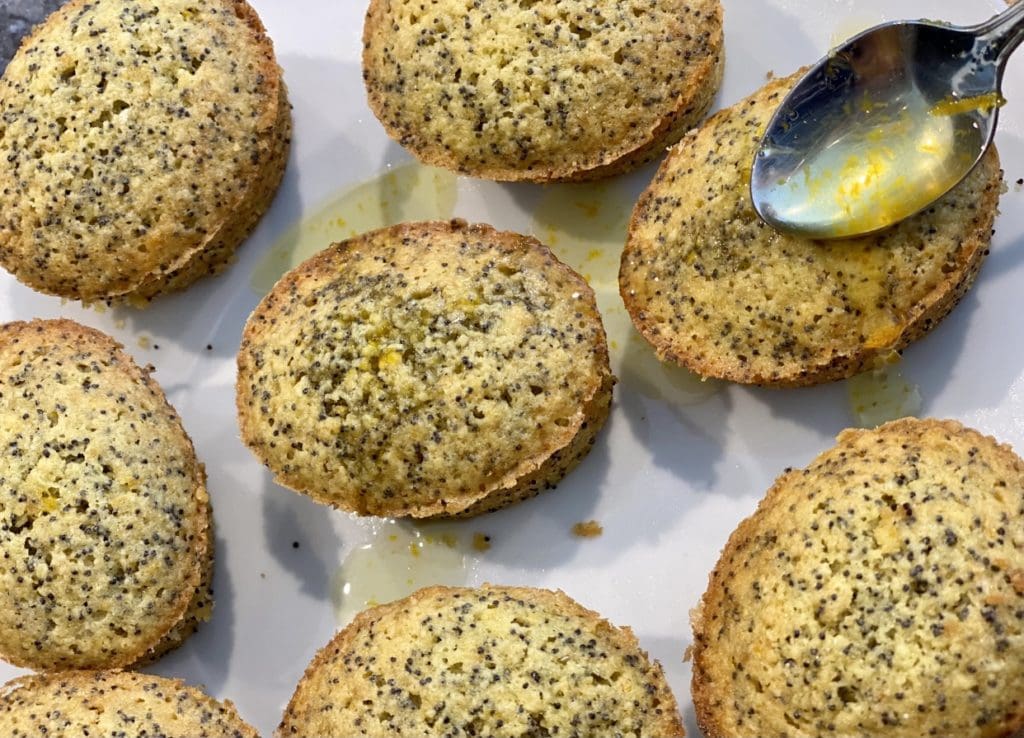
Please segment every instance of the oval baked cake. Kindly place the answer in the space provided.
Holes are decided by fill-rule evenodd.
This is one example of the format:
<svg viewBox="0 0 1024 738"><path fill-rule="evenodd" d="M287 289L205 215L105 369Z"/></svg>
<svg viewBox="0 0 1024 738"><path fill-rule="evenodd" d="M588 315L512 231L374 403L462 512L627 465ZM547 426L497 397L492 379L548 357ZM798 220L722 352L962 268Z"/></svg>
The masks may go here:
<svg viewBox="0 0 1024 738"><path fill-rule="evenodd" d="M749 195L750 168L757 145L771 115L797 77L773 81L747 99L715 115L683 139L671 152L634 209L620 271L620 292L636 327L662 360L677 363L701 375L743 383L776 386L808 385L847 377L885 360L936 325L954 306L971 285L988 250L1002 182L999 159L993 146L966 180L925 211L877 235L841 241L817 241L777 233L757 217Z"/></svg>
<svg viewBox="0 0 1024 738"><path fill-rule="evenodd" d="M389 134L423 162L485 179L542 181L589 179L617 174L653 158L704 117L721 82L723 60L722 10L719 0L633 0L600 4L582 0L494 0L423 2L412 0L371 0L364 27L363 74L371 107Z"/></svg>
<svg viewBox="0 0 1024 738"><path fill-rule="evenodd" d="M150 660L181 643L211 613L213 553L210 504L203 469L178 418L155 381L108 336L66 319L0 325L0 554L6 564L0 568L0 655L10 662L39 670L113 668Z"/></svg>
<svg viewBox="0 0 1024 738"><path fill-rule="evenodd" d="M586 281L533 238L453 221L404 224L371 232L327 248L284 276L248 318L238 356L237 402L242 439L285 486L342 509L364 515L429 517L479 514L529 497L554 484L588 452L609 412L613 382L604 331L593 294Z"/></svg>
<svg viewBox="0 0 1024 738"><path fill-rule="evenodd" d="M25 40L0 80L0 263L24 283L39 291L87 302L106 300L144 304L157 294L183 288L202 275L221 271L270 203L283 174L289 148L291 117L281 73L262 23L245 0L172 0L150 5L108 0L72 0L39 25Z"/></svg>
<svg viewBox="0 0 1024 738"><path fill-rule="evenodd" d="M650 660L629 629L616 627L560 592L486 585L477 589L434 587L423 589L406 598L363 612L314 657L287 707L277 734L284 737L456 735L463 736L646 736L650 738L676 738L685 735L677 707L659 664Z"/></svg>
<svg viewBox="0 0 1024 738"><path fill-rule="evenodd" d="M708 738L823 737L919 738L923 736L974 738L1015 735L1024 722L1024 462L1007 446L953 421L902 419L871 430L847 430L806 468L788 471L777 480L753 514L730 537L693 619L693 695L699 724Z"/></svg>
<svg viewBox="0 0 1024 738"><path fill-rule="evenodd" d="M179 680L145 674L119 671L73 671L56 674L33 675L11 680L0 691L0 733L7 738L80 738L85 735L130 738L259 738L254 728L241 719L231 702L220 702Z"/></svg>

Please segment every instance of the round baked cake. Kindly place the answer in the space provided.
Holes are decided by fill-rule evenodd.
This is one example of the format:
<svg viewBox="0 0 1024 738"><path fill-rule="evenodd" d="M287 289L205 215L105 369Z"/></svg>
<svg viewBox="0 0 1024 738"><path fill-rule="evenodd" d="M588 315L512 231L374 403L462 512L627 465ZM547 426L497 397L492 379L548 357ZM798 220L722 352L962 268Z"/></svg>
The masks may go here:
<svg viewBox="0 0 1024 738"><path fill-rule="evenodd" d="M429 517L479 514L524 499L555 483L587 453L608 414L613 383L604 331L592 292L584 279L532 238L457 221L404 224L371 232L327 248L285 275L248 318L238 356L237 402L242 439L283 485L344 510L364 515Z"/></svg>
<svg viewBox="0 0 1024 738"><path fill-rule="evenodd" d="M924 737L991 738L1015 735L1024 724L1024 464L1008 447L952 421L903 419L870 431L849 430L806 468L786 472L776 482L757 509L730 537L693 619L693 696L699 725L708 738L919 738Z"/></svg>
<svg viewBox="0 0 1024 738"><path fill-rule="evenodd" d="M55 674L26 676L9 682L0 690L0 733L7 738L80 738L86 736L137 738L258 738L257 731L241 719L231 702L220 702L178 680L138 673L114 671L72 671Z"/></svg>
<svg viewBox="0 0 1024 738"><path fill-rule="evenodd" d="M818 241L776 233L757 216L749 195L750 172L755 151L769 119L798 76L773 81L747 99L713 116L674 147L634 209L620 271L620 292L635 326L661 359L681 365L700 375L752 384L778 386L808 385L847 377L886 360L938 324L971 285L989 247L1002 181L998 156L992 147L967 179L926 210L877 235L841 241Z"/></svg>
<svg viewBox="0 0 1024 738"><path fill-rule="evenodd" d="M172 0L150 5L110 0L71 0L32 32L8 66L0 83L0 262L20 280L38 291L84 301L126 301L141 305L155 295L185 287L200 276L222 270L271 202L285 168L291 132L290 108L272 46L257 15L244 0Z"/></svg>
<svg viewBox="0 0 1024 738"><path fill-rule="evenodd" d="M629 629L614 626L560 592L486 585L478 589L435 587L420 590L407 598L363 612L316 655L292 697L278 731L283 737L326 738L330 736L618 736L676 738L685 735L677 707L659 664L650 660Z"/></svg>
<svg viewBox="0 0 1024 738"><path fill-rule="evenodd" d="M210 506L203 469L178 418L147 369L140 369L109 336L67 320L38 321L0 325L0 548L5 565L0 570L0 655L10 662L39 670L113 668L150 660L181 643L211 613L213 553Z"/></svg>
<svg viewBox="0 0 1024 738"><path fill-rule="evenodd" d="M371 107L389 134L424 162L486 179L539 181L590 179L619 173L654 158L705 115L720 84L723 64L722 11L719 0L633 0L599 4L583 0L494 0L422 2L415 0L371 0L364 27L363 73Z"/></svg>

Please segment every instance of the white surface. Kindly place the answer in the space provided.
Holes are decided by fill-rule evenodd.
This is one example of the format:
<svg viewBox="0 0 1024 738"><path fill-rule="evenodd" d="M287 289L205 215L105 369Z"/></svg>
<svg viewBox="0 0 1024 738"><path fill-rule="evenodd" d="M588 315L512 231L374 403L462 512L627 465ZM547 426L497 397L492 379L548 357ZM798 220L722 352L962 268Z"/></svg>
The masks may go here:
<svg viewBox="0 0 1024 738"><path fill-rule="evenodd" d="M270 31L294 101L295 139L289 169L275 203L228 273L141 311L122 309L98 313L34 293L0 274L0 320L69 316L113 334L143 363L151 363L207 466L217 522L216 608L213 621L151 670L205 684L213 695L234 700L243 716L269 737L309 658L336 630L329 583L345 553L366 540L368 526L276 486L238 440L234 411L234 357L244 320L259 298L248 286L252 268L289 225L347 186L373 177L409 156L387 138L365 104L359 62L363 2L356 0L251 0ZM650 395L624 371L616 392L613 416L587 460L552 493L464 525L467 536L480 529L493 535L495 545L473 565L471 581L558 587L615 622L632 626L644 647L663 663L691 735L697 735L683 654L691 639L688 616L728 535L785 467L804 465L852 421L843 383L790 392L730 387L695 405L670 405ZM1014 183L1024 175L1024 55L1022 51L1007 70L998 142L1009 187L1003 198L991 254L974 289L948 319L904 355L903 374L922 389L923 415L957 418L1024 450L1024 347L1017 321L1024 308L1024 191ZM715 107L731 104L763 84L768 70L781 75L818 58L837 39L894 15L974 22L1003 7L994 0L975 3L947 0L726 0L726 75ZM528 229L520 187L465 182L456 215L510 229ZM589 518L604 524L604 536L587 541L569 535L571 524ZM650 167L634 178L638 189L652 176ZM0 663L0 678L18 671ZM142 349L140 335L160 346Z"/></svg>

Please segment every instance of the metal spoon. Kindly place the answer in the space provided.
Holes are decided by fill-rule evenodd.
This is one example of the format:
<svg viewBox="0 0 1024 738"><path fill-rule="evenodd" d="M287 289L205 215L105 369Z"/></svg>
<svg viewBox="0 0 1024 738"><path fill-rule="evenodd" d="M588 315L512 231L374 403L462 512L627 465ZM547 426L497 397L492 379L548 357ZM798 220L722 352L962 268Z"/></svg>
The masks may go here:
<svg viewBox="0 0 1024 738"><path fill-rule="evenodd" d="M894 21L863 31L829 53L798 82L771 119L752 166L751 193L755 209L770 225L783 232L819 239L852 237L878 231L920 211L959 183L981 158L995 131L999 108L1005 101L999 93L1003 70L1010 54L1024 38L1024 0L984 23L964 28L930 21Z"/></svg>

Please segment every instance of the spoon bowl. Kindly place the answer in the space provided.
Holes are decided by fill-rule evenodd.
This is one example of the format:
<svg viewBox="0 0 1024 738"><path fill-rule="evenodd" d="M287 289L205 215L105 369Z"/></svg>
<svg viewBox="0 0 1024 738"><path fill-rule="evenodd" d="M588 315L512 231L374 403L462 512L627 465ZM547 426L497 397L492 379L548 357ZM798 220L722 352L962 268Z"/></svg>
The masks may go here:
<svg viewBox="0 0 1024 738"><path fill-rule="evenodd" d="M879 231L922 210L958 184L979 161L992 139L1003 100L999 91L1005 61L1024 37L1024 5L1022 1L988 22L973 27L957 27L930 21L903 21L884 24L858 34L829 53L803 76L771 118L754 160L751 175L751 194L755 210L776 230L817 239L847 238Z"/></svg>

